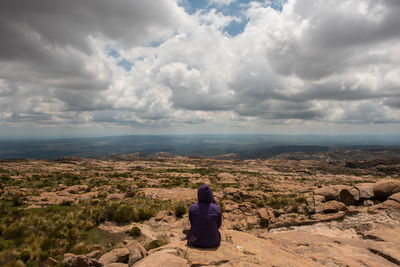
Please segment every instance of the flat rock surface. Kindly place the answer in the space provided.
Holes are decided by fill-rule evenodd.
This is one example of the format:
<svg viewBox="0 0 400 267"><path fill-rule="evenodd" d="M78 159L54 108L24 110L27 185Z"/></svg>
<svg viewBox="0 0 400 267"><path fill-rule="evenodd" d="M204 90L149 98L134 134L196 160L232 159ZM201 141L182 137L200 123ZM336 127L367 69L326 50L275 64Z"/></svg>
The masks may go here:
<svg viewBox="0 0 400 267"><path fill-rule="evenodd" d="M190 267L190 266L187 260L182 257L177 256L170 253L165 252L161 251L161 252L151 254L133 265L135 267L156 267L160 266L165 267Z"/></svg>
<svg viewBox="0 0 400 267"><path fill-rule="evenodd" d="M164 253L176 255L186 260L192 266L320 266L312 261L304 259L297 255L287 252L268 240L257 237L251 234L232 230L227 230L222 232L222 236L223 240L218 248L203 249L199 248L187 247L185 241L170 244L150 251L150 256L155 254ZM171 266L166 259L165 261L159 262L160 266ZM147 258L137 263L139 264ZM146 266L144 265L134 265L137 266Z"/></svg>
<svg viewBox="0 0 400 267"><path fill-rule="evenodd" d="M189 200L195 201L197 198L197 189L183 188L173 188L169 189L163 188L143 188L142 191L145 195L146 197L154 199L167 200L171 200L184 201Z"/></svg>

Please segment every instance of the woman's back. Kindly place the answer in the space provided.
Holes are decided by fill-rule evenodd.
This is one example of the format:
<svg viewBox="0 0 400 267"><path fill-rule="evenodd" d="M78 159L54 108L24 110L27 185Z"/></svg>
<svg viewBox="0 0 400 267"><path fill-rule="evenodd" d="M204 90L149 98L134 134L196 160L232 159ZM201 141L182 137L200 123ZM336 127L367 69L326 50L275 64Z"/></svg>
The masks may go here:
<svg viewBox="0 0 400 267"><path fill-rule="evenodd" d="M188 237L188 245L192 246L201 247L212 247L219 246L221 238L218 230L221 225L221 211L219 206L215 204L212 192L208 185L201 185L198 190L198 202L190 206L189 212L189 216L191 227Z"/></svg>

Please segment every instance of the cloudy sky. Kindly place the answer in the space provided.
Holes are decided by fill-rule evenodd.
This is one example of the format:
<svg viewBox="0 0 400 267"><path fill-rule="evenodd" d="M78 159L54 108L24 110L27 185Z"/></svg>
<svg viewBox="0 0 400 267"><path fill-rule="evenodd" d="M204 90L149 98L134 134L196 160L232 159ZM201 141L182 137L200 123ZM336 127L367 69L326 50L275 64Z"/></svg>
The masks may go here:
<svg viewBox="0 0 400 267"><path fill-rule="evenodd" d="M400 15L400 0L275 0L271 1L225 0L34 0L0 0L0 137L31 136L70 136L144 134L240 133L320 134L375 134L400 133Z"/></svg>

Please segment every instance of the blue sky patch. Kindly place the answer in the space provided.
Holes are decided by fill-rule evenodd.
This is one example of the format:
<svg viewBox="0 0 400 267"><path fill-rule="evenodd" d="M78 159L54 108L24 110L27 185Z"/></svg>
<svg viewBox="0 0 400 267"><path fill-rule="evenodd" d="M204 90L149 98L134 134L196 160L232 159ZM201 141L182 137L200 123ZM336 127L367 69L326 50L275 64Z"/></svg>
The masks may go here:
<svg viewBox="0 0 400 267"><path fill-rule="evenodd" d="M105 49L106 54L111 57L115 58L119 58L120 56L119 52L114 49L113 49L109 46L108 45Z"/></svg>
<svg viewBox="0 0 400 267"><path fill-rule="evenodd" d="M232 36L239 34L243 31L247 24L249 20L244 16L244 12L248 7L251 2L259 2L265 5L275 9L281 11L284 4L288 0L273 0L269 1L261 0L238 0L231 3L227 5L219 5L210 1L200 0L182 0L181 4L189 14L193 14L199 11L204 13L209 12L212 8L226 16L233 16L237 17L241 19L241 21L232 21L228 26L224 28L224 32L225 32Z"/></svg>
<svg viewBox="0 0 400 267"><path fill-rule="evenodd" d="M224 28L224 32L228 33L229 35L234 36L239 34L243 32L249 20L249 19L244 18L243 17L241 21L232 21L228 26Z"/></svg>
<svg viewBox="0 0 400 267"><path fill-rule="evenodd" d="M118 61L117 66L119 66L123 68L127 71L130 71L133 65L132 63L125 59L122 59Z"/></svg>

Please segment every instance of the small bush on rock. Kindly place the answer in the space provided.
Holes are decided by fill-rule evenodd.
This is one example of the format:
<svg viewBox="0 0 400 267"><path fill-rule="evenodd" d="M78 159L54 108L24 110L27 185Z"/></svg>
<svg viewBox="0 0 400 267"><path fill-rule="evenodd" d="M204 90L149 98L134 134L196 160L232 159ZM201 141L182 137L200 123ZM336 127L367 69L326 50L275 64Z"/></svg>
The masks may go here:
<svg viewBox="0 0 400 267"><path fill-rule="evenodd" d="M154 240L152 241L145 246L145 248L147 251L152 249L160 247L167 244L168 242L161 240Z"/></svg>
<svg viewBox="0 0 400 267"><path fill-rule="evenodd" d="M130 236L135 237L139 237L141 234L141 229L139 227L133 226L135 227L132 227L130 231L128 233Z"/></svg>
<svg viewBox="0 0 400 267"><path fill-rule="evenodd" d="M185 213L186 215L187 210L185 204L183 202L179 202L175 207L175 213L176 217L181 218Z"/></svg>

